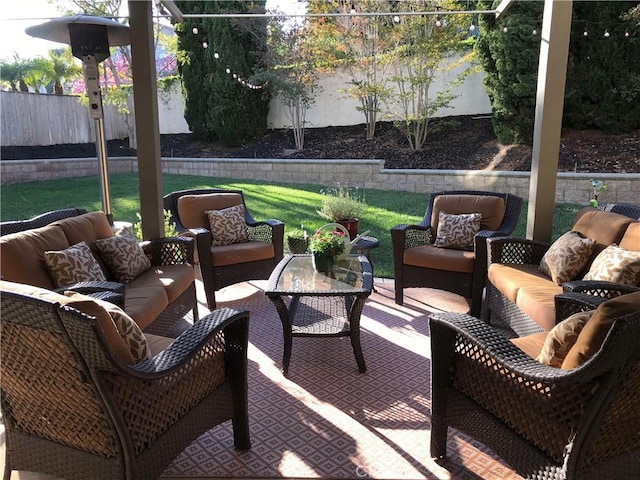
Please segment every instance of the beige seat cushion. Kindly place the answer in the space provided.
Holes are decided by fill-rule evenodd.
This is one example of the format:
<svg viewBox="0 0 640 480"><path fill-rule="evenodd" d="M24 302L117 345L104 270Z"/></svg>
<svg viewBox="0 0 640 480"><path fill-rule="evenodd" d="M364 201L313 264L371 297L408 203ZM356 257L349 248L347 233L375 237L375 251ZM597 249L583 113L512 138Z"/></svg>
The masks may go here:
<svg viewBox="0 0 640 480"><path fill-rule="evenodd" d="M125 294L125 310L129 316L133 318L138 325L143 330L153 322L165 309L169 303L167 293L164 287L156 283L149 285L142 281L141 282L140 277L126 285Z"/></svg>
<svg viewBox="0 0 640 480"><path fill-rule="evenodd" d="M543 285L526 285L519 289L517 295L516 304L520 309L537 323L540 327L546 331L551 330L555 325L555 306L554 299L555 295L562 293L562 288L549 281Z"/></svg>
<svg viewBox="0 0 640 480"><path fill-rule="evenodd" d="M523 265L515 264L500 264L494 263L489 266L488 273L488 281L510 301L516 303L517 296L519 289L526 285L541 286L552 284L551 279L538 270L538 265L527 264Z"/></svg>
<svg viewBox="0 0 640 480"><path fill-rule="evenodd" d="M403 264L426 268L465 273L469 273L473 272L475 260L475 253L470 251L440 248L430 245L425 245L404 250Z"/></svg>
<svg viewBox="0 0 640 480"><path fill-rule="evenodd" d="M569 351L562 364L562 369L572 369L581 365L593 357L601 347L608 332L615 320L620 317L635 312L640 311L640 292L636 292L617 297L613 299L606 301L599 305L594 314L581 331L575 344Z"/></svg>
<svg viewBox="0 0 640 480"><path fill-rule="evenodd" d="M510 339L512 343L529 356L534 359L539 355L543 347L548 334L547 332L542 332L530 335L522 337L518 337Z"/></svg>
<svg viewBox="0 0 640 480"><path fill-rule="evenodd" d="M214 267L231 265L248 262L253 262L273 258L275 254L273 244L252 241L229 245L212 247L212 263Z"/></svg>
<svg viewBox="0 0 640 480"><path fill-rule="evenodd" d="M631 251L640 251L640 222L636 222L629 225L626 230L624 235L619 244L620 247Z"/></svg>
<svg viewBox="0 0 640 480"><path fill-rule="evenodd" d="M177 204L178 215L182 224L186 228L203 228L210 229L210 224L206 211L215 210L221 210L242 203L242 198L240 194L234 193L210 193L212 194L192 195L184 195L179 198Z"/></svg>
<svg viewBox="0 0 640 480"><path fill-rule="evenodd" d="M504 200L500 197L480 195L451 194L453 195L440 195L435 198L433 205L431 223L432 228L436 231L440 212L451 214L460 214L479 213L482 215L480 227L481 230L497 230L501 224L504 216L505 206Z"/></svg>
<svg viewBox="0 0 640 480"><path fill-rule="evenodd" d="M181 264L177 265L173 265L155 266L136 278L135 284L138 288L142 287L155 288L161 287L164 288L169 303L175 301L195 280L195 272L193 266L186 264Z"/></svg>

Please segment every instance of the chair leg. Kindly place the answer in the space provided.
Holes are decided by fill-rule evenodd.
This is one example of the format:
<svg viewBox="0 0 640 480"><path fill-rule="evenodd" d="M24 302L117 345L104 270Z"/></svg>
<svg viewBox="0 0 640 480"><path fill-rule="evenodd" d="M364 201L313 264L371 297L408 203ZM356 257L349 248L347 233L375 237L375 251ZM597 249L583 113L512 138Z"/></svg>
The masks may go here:
<svg viewBox="0 0 640 480"><path fill-rule="evenodd" d="M446 457L448 428L446 422L432 417L431 422L430 451L431 457L435 459L441 459Z"/></svg>
<svg viewBox="0 0 640 480"><path fill-rule="evenodd" d="M401 283L396 280L394 286L395 299L395 303L399 305L403 305L403 287Z"/></svg>

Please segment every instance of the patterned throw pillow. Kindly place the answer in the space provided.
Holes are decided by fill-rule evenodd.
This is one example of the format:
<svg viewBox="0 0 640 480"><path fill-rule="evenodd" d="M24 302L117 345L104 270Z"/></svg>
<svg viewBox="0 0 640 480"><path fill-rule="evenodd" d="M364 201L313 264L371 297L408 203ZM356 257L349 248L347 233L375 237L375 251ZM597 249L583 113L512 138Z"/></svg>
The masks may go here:
<svg viewBox="0 0 640 480"><path fill-rule="evenodd" d="M462 214L457 215L440 212L436 237L434 244L437 247L458 249L469 250L473 248L473 243L475 235L479 232L481 219L482 217L480 213Z"/></svg>
<svg viewBox="0 0 640 480"><path fill-rule="evenodd" d="M44 260L54 280L58 287L62 287L85 281L102 281L106 280L105 275L96 259L93 255L89 246L86 242L81 242L64 250L58 251L44 251Z"/></svg>
<svg viewBox="0 0 640 480"><path fill-rule="evenodd" d="M596 311L594 310L575 313L558 324L548 333L541 351L536 360L542 363L553 367L560 368L567 354L576 342L579 335L585 325Z"/></svg>
<svg viewBox="0 0 640 480"><path fill-rule="evenodd" d="M113 236L106 238L96 240L95 245L104 260L119 282L128 283L144 272L151 268L151 262L138 242L131 234L127 228L119 231Z"/></svg>
<svg viewBox="0 0 640 480"><path fill-rule="evenodd" d="M636 251L626 250L614 244L607 247L596 256L590 268L589 272L585 275L584 280L597 280L629 285L640 285L640 251Z"/></svg>
<svg viewBox="0 0 640 480"><path fill-rule="evenodd" d="M230 245L236 243L245 242L248 240L247 233L247 227L245 219L245 208L243 204L240 204L220 210L210 210L205 212L209 220L212 238L212 246Z"/></svg>
<svg viewBox="0 0 640 480"><path fill-rule="evenodd" d="M78 300L89 300L95 302L107 312L113 321L120 336L134 359L134 363L139 363L152 357L151 352L146 338L142 331L132 318L117 306L105 301L87 296L71 291L64 291L65 296Z"/></svg>
<svg viewBox="0 0 640 480"><path fill-rule="evenodd" d="M571 231L564 234L553 243L542 258L539 267L540 271L551 278L554 283L561 285L566 282L574 279L582 270L588 262L592 255L595 247L595 241L584 237L579 232Z"/></svg>

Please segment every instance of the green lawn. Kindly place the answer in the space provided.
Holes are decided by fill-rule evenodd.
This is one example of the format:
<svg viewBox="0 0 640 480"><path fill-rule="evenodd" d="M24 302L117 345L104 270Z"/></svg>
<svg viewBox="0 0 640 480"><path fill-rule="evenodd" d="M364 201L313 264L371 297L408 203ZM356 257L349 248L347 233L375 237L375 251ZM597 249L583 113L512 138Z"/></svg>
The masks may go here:
<svg viewBox="0 0 640 480"><path fill-rule="evenodd" d="M320 190L324 185L272 184L255 181L233 180L212 177L165 174L163 178L163 188L165 193L177 190L196 188L226 188L241 189L244 193L248 209L256 220L275 218L285 222L286 229L304 228L311 232L326 223L316 212L321 202ZM98 177L82 177L47 181L3 185L0 217L3 221L29 218L44 212L63 208L80 207L92 211L101 209ZM393 277L393 263L389 229L399 223L417 223L422 217L426 209L428 196L424 194L390 191L366 190L367 209L360 219L359 231L371 230L369 234L380 239L380 247L373 251L372 256L376 276ZM136 174L115 174L110 176L112 203L115 220L135 222L139 206L138 178ZM573 218L581 205L559 204L554 213L554 239L571 228ZM524 204L515 236L525 236L527 208Z"/></svg>

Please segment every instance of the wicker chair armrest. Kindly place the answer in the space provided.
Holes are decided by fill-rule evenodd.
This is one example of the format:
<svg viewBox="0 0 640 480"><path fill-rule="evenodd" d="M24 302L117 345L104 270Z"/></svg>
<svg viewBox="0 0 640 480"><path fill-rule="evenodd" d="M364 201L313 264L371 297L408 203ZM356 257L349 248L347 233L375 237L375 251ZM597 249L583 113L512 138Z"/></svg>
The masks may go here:
<svg viewBox="0 0 640 480"><path fill-rule="evenodd" d="M487 238L487 247L488 265L495 263L520 264L539 264L550 245L549 243L532 240L516 237L498 237Z"/></svg>
<svg viewBox="0 0 640 480"><path fill-rule="evenodd" d="M599 304L607 300L606 298L577 292L565 292L554 297L555 310L556 314L556 324L576 313L583 311L596 309Z"/></svg>
<svg viewBox="0 0 640 480"><path fill-rule="evenodd" d="M190 264L194 264L194 251L195 241L191 238L184 236L179 237L168 237L142 242L140 244L144 251L149 257L153 266L167 265Z"/></svg>
<svg viewBox="0 0 640 480"><path fill-rule="evenodd" d="M79 282L55 289L54 291L58 293L64 293L64 291L72 291L87 295L100 292L111 292L119 294L124 294L125 290L125 284L111 281L87 281L83 282Z"/></svg>
<svg viewBox="0 0 640 480"><path fill-rule="evenodd" d="M227 308L223 308L214 311L199 320L191 327L179 336L169 347L150 359L132 366L132 371L135 375L145 379L160 378L171 375L176 375L176 372L183 368L189 370L190 360L197 356L199 350L206 349L210 340L235 322L241 322L244 328L248 328L248 312ZM248 348L245 343L244 348Z"/></svg>
<svg viewBox="0 0 640 480"><path fill-rule="evenodd" d="M552 385L572 384L576 382L587 382L593 378L592 372L583 369L565 370L544 365L530 357L492 327L481 320L466 314L452 313L430 315L429 319L431 328L432 344L438 344L441 340L446 344L448 340L438 338L443 330L448 330L450 335L457 336L467 349L476 350L478 358L487 357L482 361L490 368L494 369L496 375L502 375L506 378L510 378L515 382Z"/></svg>
<svg viewBox="0 0 640 480"><path fill-rule="evenodd" d="M640 287L610 282L590 280L575 280L563 284L563 293L574 292L578 292L590 295L609 299L628 293L632 293L640 290Z"/></svg>

